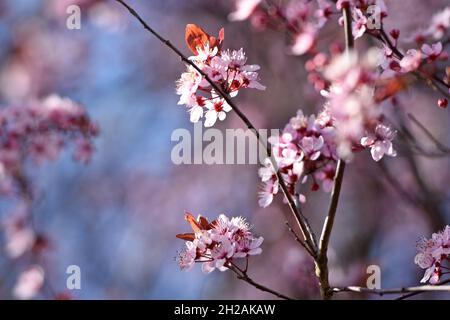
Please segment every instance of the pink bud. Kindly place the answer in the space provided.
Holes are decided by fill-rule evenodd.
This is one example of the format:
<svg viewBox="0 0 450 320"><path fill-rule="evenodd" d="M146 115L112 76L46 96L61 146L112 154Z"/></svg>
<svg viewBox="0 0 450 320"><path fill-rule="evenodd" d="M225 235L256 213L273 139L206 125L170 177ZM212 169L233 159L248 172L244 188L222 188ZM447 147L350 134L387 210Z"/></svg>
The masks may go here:
<svg viewBox="0 0 450 320"><path fill-rule="evenodd" d="M390 32L391 37L396 40L399 38L400 31L397 29L392 29Z"/></svg>
<svg viewBox="0 0 450 320"><path fill-rule="evenodd" d="M443 99L438 99L438 105L439 107L444 109L447 108L448 104L448 100L445 98L441 98Z"/></svg>

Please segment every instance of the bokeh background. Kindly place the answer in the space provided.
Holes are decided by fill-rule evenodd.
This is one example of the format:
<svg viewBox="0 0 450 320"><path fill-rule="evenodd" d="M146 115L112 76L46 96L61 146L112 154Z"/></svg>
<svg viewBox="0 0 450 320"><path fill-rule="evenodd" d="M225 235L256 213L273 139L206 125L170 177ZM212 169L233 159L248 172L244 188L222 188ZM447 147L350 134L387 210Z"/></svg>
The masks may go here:
<svg viewBox="0 0 450 320"><path fill-rule="evenodd" d="M212 299L273 298L239 281L229 272L203 275L199 266L188 272L180 271L175 258L183 244L174 234L189 231L183 216L185 210L212 218L221 213L246 216L254 226L254 232L264 237L263 254L251 260L250 275L256 280L287 294L309 299L319 298L312 263L286 229L284 213L288 210L279 197L268 209L258 208L257 195L260 185L256 165L175 165L171 162L172 132L178 128L194 129L183 106L178 106L174 82L185 68L177 57L148 33L115 1L73 0L1 0L0 5L0 104L6 106L55 93L72 98L84 105L101 130L92 162L85 166L74 163L68 153L56 162L29 170L40 195L33 212L37 229L48 236L51 244L43 260L48 284L56 291L77 299ZM427 206L417 207L404 198L389 181L386 171L372 161L369 153L360 153L347 170L330 250L331 280L332 285L365 285L367 266L375 264L381 267L383 288L418 284L423 272L414 264L415 242L422 235L428 236L449 223L450 171L448 158L413 155L398 140L399 157L382 160L383 165L407 193L423 195L427 200ZM235 100L258 128L282 128L299 107L307 113L315 113L323 102L306 79L305 58L288 55L287 35L273 31L258 31L247 22L231 23L226 18L233 8L233 1L129 0L146 21L189 55L183 39L186 23L196 23L215 35L222 25L226 30L225 47L245 49L250 62L261 65L261 82L268 87L266 91L246 90ZM395 117L399 109L413 113L445 144L450 145L449 112L436 107L436 94L426 86L418 85L400 95L397 107L386 104L387 113ZM396 26L405 35L426 24L434 13L449 4L444 0L386 0L390 13L386 29ZM10 260L0 248L0 298L11 299L11 288L26 264L22 259ZM303 210L318 233L328 204L328 195L317 191L309 195ZM76 3L82 7L82 30L66 29L66 7ZM73 264L80 266L82 274L82 290L66 290L66 267ZM341 30L333 25L322 31L323 46L343 38ZM233 113L217 128L245 128ZM421 131L406 120L416 138L426 146L433 147ZM418 298L450 298L448 294L428 294ZM368 40L359 40L358 47L362 49L376 44ZM52 298L44 289L37 298ZM362 296L341 295L337 298L371 298Z"/></svg>

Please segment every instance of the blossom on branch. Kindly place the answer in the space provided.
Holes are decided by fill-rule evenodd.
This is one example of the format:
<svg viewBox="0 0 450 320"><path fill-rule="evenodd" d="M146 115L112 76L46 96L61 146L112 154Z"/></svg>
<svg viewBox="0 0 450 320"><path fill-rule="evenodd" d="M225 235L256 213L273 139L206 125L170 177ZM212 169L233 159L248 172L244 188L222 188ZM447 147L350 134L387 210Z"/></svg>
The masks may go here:
<svg viewBox="0 0 450 320"><path fill-rule="evenodd" d="M255 237L251 231L248 223L241 217L234 217L230 219L223 214L211 222L199 215L196 220L191 213L186 213L185 218L193 229L193 233L178 234L177 237L186 241L185 246L178 257L179 266L183 269L190 269L197 262L202 263L202 269L205 273L209 273L216 269L223 271L227 270L234 265L236 259L241 258L248 258L249 256L261 254L262 250L260 247L263 241L263 237Z"/></svg>
<svg viewBox="0 0 450 320"><path fill-rule="evenodd" d="M448 269L442 265L446 262L450 261L450 226L447 225L443 230L437 233L433 233L430 239L423 238L417 242L417 247L418 253L415 257L415 262L420 268L425 269L425 273L420 282L424 283L429 282L432 284L438 283L442 274L442 269Z"/></svg>
<svg viewBox="0 0 450 320"><path fill-rule="evenodd" d="M265 91L265 87L259 83L257 71L261 68L257 65L246 65L247 58L242 48L239 50L222 50L221 46L224 38L224 32L222 28L218 38L212 37L196 25L189 24L186 29L186 41L188 46L194 55L188 58L224 93L234 98L242 88L252 88ZM187 71L183 73L177 83L177 93L180 97L178 104L187 106L191 122L197 122L205 115L205 119L204 126L209 127L214 125L217 119L224 120L227 112L231 111L231 107L208 81L205 76L195 69L192 65L187 65Z"/></svg>
<svg viewBox="0 0 450 320"><path fill-rule="evenodd" d="M372 50L362 57L353 51L347 54L342 54L334 58L329 65L325 67L323 73L325 77L331 84L328 91L323 91L323 95L327 98L331 115L335 119L337 152L340 158L349 159L351 155L353 146L359 143L367 128L375 127L378 122L378 118L380 113L374 96L375 82L377 75L375 71L377 56L376 52Z"/></svg>
<svg viewBox="0 0 450 320"><path fill-rule="evenodd" d="M373 160L377 161L381 160L384 155L387 155L392 157L396 157L396 152L393 147L392 140L394 139L396 132L391 129L390 127L383 124L378 124L375 129L373 133L369 133L368 135L361 138L361 144L362 146L370 148Z"/></svg>
<svg viewBox="0 0 450 320"><path fill-rule="evenodd" d="M23 179L20 172L25 164L24 160L31 159L35 164L39 165L47 161L55 160L63 148L70 143L74 142L75 146L74 159L85 162L89 160L93 151L92 138L96 136L98 132L97 124L92 123L83 107L68 99L53 95L41 101L36 101L24 106L12 106L0 109L0 123L2 127L0 135L2 142L0 146L0 168L2 173L0 183L2 190L8 190L7 186L12 184L19 179Z"/></svg>
<svg viewBox="0 0 450 320"><path fill-rule="evenodd" d="M333 182L335 165L337 160L335 140L335 132L334 121L329 113L329 109L325 108L317 117L313 115L306 117L300 109L295 117L293 117L283 130L280 136L273 136L269 138L272 148L273 157L287 187L289 192L301 202L305 201L304 195L296 193L296 186L298 182L306 183L309 176L313 182L312 191L318 190L318 182L322 182L324 191L328 192L331 190L329 181L331 173ZM259 169L259 174L264 185L262 191L259 192L260 198L259 203L261 207L266 207L272 202L274 194L278 193L278 183L276 173L270 159L266 159L266 166Z"/></svg>

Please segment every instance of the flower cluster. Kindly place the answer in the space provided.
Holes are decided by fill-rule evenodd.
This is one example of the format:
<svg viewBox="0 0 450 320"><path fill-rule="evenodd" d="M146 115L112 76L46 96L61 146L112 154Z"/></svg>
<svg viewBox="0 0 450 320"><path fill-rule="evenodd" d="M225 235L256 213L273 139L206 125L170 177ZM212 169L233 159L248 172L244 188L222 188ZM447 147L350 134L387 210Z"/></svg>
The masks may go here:
<svg viewBox="0 0 450 320"><path fill-rule="evenodd" d="M431 239L422 238L417 244L417 248L419 252L415 257L415 263L423 269L426 269L424 276L421 280L422 283L430 282L431 284L435 284L439 282L442 273L443 265L444 261L450 261L450 226L447 225L443 231L433 234Z"/></svg>
<svg viewBox="0 0 450 320"><path fill-rule="evenodd" d="M69 99L63 99L55 94L41 101L37 101L25 106L13 106L0 109L0 125L2 129L0 133L0 185L3 192L10 191L23 168L23 160L29 157L37 164L41 164L47 160L55 160L64 146L71 142L75 144L74 158L79 161L85 162L89 160L93 151L92 139L97 133L97 126L91 122L87 114L83 108Z"/></svg>
<svg viewBox="0 0 450 320"><path fill-rule="evenodd" d="M340 12L345 6L350 6L352 15L352 34L355 40L361 37L367 32L371 32L371 30L375 30L380 28L383 18L387 17L387 8L385 4L384 0L338 0L336 3L336 7ZM339 21L341 25L343 24L342 17Z"/></svg>
<svg viewBox="0 0 450 320"><path fill-rule="evenodd" d="M304 116L300 109L296 116L291 119L282 132L280 136L273 136L269 138L272 148L272 155L287 187L292 196L296 197L302 202L306 201L304 194L296 194L296 185L298 182L305 183L310 176L313 182L311 190L315 191L319 189L319 183L322 183L322 189L326 192L331 191L334 177L337 158L335 140L335 132L334 121L330 114L329 109L325 108L316 118L313 114L309 117ZM266 159L266 166L259 169L259 174L264 184L263 189L260 193L259 205L266 208L272 201L274 196L278 191L278 182L274 167L270 159Z"/></svg>
<svg viewBox="0 0 450 320"><path fill-rule="evenodd" d="M222 29L218 38L212 37L197 26L193 25L188 25L186 31L186 42L194 54L189 59L225 93L234 98L242 88L253 88L264 91L265 87L258 82L258 73L256 72L260 67L257 65L246 65L247 58L242 48L239 50L222 50L221 45L224 38L224 33ZM207 128L213 126L218 119L222 121L226 118L226 113L231 111L231 107L215 89L211 85L202 74L195 69L192 65L188 65L186 71L177 82L177 93L180 97L178 104L182 105L186 105L190 114L190 121L196 123L204 116L205 118L204 124Z"/></svg>
<svg viewBox="0 0 450 320"><path fill-rule="evenodd" d="M84 108L68 99L53 95L41 101L35 101L23 106L12 106L0 109L0 191L2 195L9 196L17 203L4 221L0 225L0 229L4 234L5 245L4 250L7 256L12 259L16 259L26 256L37 257L50 247L48 237L34 229L31 214L34 195L34 188L28 178L26 170L30 160L36 165L40 165L47 161L56 160L63 148L71 143L75 145L74 159L86 163L90 158L94 149L92 139L98 132L98 128L89 118ZM44 270L39 266L31 266L18 277L13 293L16 298L23 299L32 299L42 287L44 282Z"/></svg>
<svg viewBox="0 0 450 320"><path fill-rule="evenodd" d="M430 20L431 22L427 27L416 30L413 34L409 36L406 40L412 42L416 42L417 44L421 44L427 39L436 41L443 39L448 32L448 30L450 27L450 6L447 6L442 10L433 15Z"/></svg>
<svg viewBox="0 0 450 320"><path fill-rule="evenodd" d="M380 51L380 56L378 64L383 70L382 77L386 78L408 73L418 70L423 63L433 63L439 61L446 61L449 55L443 50L442 42L438 42L433 44L423 44L420 49L409 49L404 56L400 58L395 55L392 49L385 45Z"/></svg>
<svg viewBox="0 0 450 320"><path fill-rule="evenodd" d="M251 23L258 29L268 28L286 30L291 37L291 53L297 55L302 55L314 50L319 30L326 24L332 14L333 2L328 0L307 1L299 0L295 0L272 2L265 3L260 0L236 0L236 10L229 15L229 19L233 21L250 19Z"/></svg>
<svg viewBox="0 0 450 320"><path fill-rule="evenodd" d="M230 219L222 213L216 220L209 222L204 217L200 216L196 220L190 213L186 213L185 217L193 229L194 233L181 234L177 235L178 238L186 240L185 247L179 255L178 260L179 264L182 269L189 269L197 262L202 263L202 269L205 273L209 273L217 268L221 271L225 271L234 264L234 260L238 258L247 258L248 256L261 254L262 250L260 247L263 241L263 237L255 237L250 230L249 224L241 217L234 217Z"/></svg>
<svg viewBox="0 0 450 320"><path fill-rule="evenodd" d="M373 159L378 162L384 155L396 156L391 143L396 134L387 126L380 122L380 114L379 102L395 92L386 92L389 85L377 86L378 75L375 71L377 63L378 53L374 48L368 52L366 56L360 57L353 51L347 54L343 54L336 57L324 68L324 76L331 84L327 91L323 90L323 94L328 100L330 111L335 120L337 152L340 157L348 160L355 146L370 147Z"/></svg>

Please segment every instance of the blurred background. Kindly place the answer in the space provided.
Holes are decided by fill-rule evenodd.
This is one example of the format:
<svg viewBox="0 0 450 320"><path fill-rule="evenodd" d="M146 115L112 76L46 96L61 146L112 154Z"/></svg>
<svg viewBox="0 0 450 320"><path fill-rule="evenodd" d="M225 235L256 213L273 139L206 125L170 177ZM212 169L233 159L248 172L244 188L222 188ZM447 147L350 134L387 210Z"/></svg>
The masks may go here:
<svg viewBox="0 0 450 320"><path fill-rule="evenodd" d="M288 209L279 198L267 209L258 208L257 195L260 185L256 165L174 165L171 160L171 133L178 128L194 131L184 107L178 106L174 83L186 68L177 57L147 32L114 0L2 0L0 4L0 103L3 107L56 93L81 103L100 127L100 134L95 142L96 151L91 162L85 166L73 162L69 154L38 169L30 167L30 175L40 195L33 212L37 230L47 236L50 243L41 260L50 290L42 290L36 298L53 299L55 293L76 299L218 299L273 298L238 280L229 272L202 275L199 265L187 272L180 270L176 262L177 251L184 245L174 235L190 230L183 218L185 210L211 218L221 214L246 216L254 226L254 232L265 238L262 255L252 258L249 273L255 280L289 295L307 299L319 298L312 262L286 229L284 216ZM384 159L381 166L372 161L368 152L360 153L347 170L330 249L331 284L336 285L365 285L368 265L380 265L383 288L417 285L424 272L414 264L415 242L423 235L428 237L450 222L450 170L448 158L411 154L398 139L399 157ZM148 23L188 55L183 32L187 23L196 23L213 35L225 26L225 48L245 48L249 63L261 65L261 83L268 87L265 91L248 90L237 96L236 101L258 128L282 128L300 107L308 114L316 112L323 102L308 81L304 65L307 58L289 55L287 35L273 31L260 31L247 21L232 23L226 19L234 7L233 1L128 0ZM444 145L450 145L449 112L436 107L436 94L426 86L419 84L398 97L397 105L386 104L387 113L394 117L405 109L414 114ZM386 0L389 11L387 30L395 26L405 35L428 23L431 16L449 4L444 0L411 0L405 1ZM0 298L9 299L17 277L27 266L26 258L9 259L0 248ZM323 221L329 194L305 191L309 196L303 209L317 233ZM67 7L71 3L81 6L82 30L66 29ZM77 264L81 269L81 290L66 290L66 267ZM324 47L332 41L343 42L342 30L332 23L320 32ZM216 128L245 128L238 117L231 112ZM405 120L418 141L432 149L433 145L420 129ZM413 204L404 193L425 198L423 206ZM357 42L360 49L376 44L365 37ZM449 294L425 294L417 298L450 298ZM372 298L342 294L335 298ZM2 220L9 214L5 211L0 213ZM412 44L400 44L406 49Z"/></svg>

